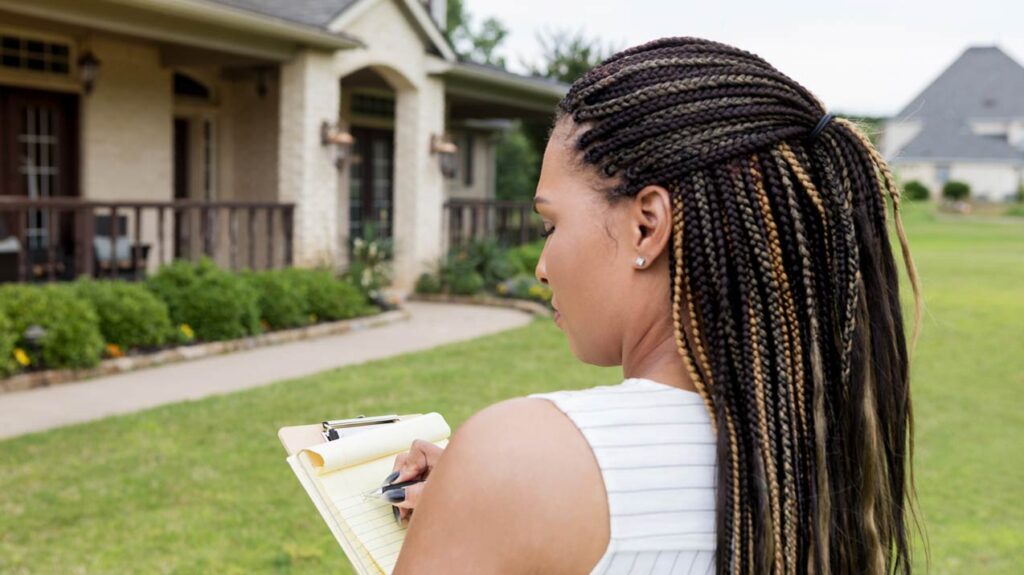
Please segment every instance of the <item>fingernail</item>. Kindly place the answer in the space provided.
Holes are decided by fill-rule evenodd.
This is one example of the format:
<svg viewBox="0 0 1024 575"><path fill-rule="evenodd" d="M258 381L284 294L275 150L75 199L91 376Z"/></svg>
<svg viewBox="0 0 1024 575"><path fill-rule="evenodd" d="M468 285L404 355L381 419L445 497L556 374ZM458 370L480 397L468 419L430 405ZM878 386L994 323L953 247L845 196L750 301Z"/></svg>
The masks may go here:
<svg viewBox="0 0 1024 575"><path fill-rule="evenodd" d="M400 512L398 507L394 506L392 507L393 511L393 514L396 522L400 524L401 524Z"/></svg>
<svg viewBox="0 0 1024 575"><path fill-rule="evenodd" d="M389 484L395 481L400 474L400 471L397 470L393 472L383 481L385 485Z"/></svg>
<svg viewBox="0 0 1024 575"><path fill-rule="evenodd" d="M402 502L405 500L406 492L404 487L387 491L384 495L387 500L393 503Z"/></svg>

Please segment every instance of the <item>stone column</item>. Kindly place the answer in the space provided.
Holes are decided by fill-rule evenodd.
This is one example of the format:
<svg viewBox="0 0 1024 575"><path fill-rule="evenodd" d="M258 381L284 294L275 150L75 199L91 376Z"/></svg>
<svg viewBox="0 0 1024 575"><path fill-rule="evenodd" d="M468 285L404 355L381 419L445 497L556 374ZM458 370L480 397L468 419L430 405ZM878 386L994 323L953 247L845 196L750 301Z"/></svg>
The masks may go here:
<svg viewBox="0 0 1024 575"><path fill-rule="evenodd" d="M430 139L432 134L442 135L444 130L444 91L442 81L429 76L417 89L399 89L396 94L395 128L394 225L395 253L393 287L400 292L411 292L418 274L428 270L441 255L442 243L443 178L440 169L438 157L430 153Z"/></svg>
<svg viewBox="0 0 1024 575"><path fill-rule="evenodd" d="M294 264L302 268L319 264L334 265L337 258L338 225L337 221L338 175L333 162L334 152L330 146L322 146L320 139L320 126L322 121L337 122L340 109L340 82L333 72L332 54L307 49L281 67L279 123L279 201L295 203L294 240Z"/></svg>

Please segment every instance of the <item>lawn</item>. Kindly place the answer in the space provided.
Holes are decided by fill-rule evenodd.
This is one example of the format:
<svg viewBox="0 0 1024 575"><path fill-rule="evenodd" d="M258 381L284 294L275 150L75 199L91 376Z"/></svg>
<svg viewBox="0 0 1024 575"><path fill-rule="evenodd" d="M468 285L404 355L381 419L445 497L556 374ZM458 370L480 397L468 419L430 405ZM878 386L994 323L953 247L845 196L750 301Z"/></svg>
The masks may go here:
<svg viewBox="0 0 1024 575"><path fill-rule="evenodd" d="M454 428L480 408L502 399L545 390L578 388L619 382L621 371L580 365L571 355L560 331L547 320L537 320L525 328L404 357L361 365L233 394L171 405L133 414L0 442L0 573L350 573L346 560L287 466L275 432L280 426L350 415L439 411ZM1024 223L988 223L983 218L937 219L916 205L904 218L926 297L924 329L912 370L917 429L917 482L931 545L933 573L1024 573L1024 417L1021 412L1024 380ZM908 338L912 313L907 289Z"/></svg>

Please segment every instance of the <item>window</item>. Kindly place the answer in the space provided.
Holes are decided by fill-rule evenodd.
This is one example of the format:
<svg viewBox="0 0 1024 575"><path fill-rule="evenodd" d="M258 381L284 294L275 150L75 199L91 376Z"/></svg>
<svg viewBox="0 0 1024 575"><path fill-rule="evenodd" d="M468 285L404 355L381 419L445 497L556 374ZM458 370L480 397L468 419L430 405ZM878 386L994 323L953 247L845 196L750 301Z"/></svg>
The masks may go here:
<svg viewBox="0 0 1024 575"><path fill-rule="evenodd" d="M936 168L936 178L940 187L949 181L949 164L937 164L935 170Z"/></svg>
<svg viewBox="0 0 1024 575"><path fill-rule="evenodd" d="M71 67L70 44L18 36L10 33L5 32L0 35L0 67L17 69L64 76L69 75Z"/></svg>
<svg viewBox="0 0 1024 575"><path fill-rule="evenodd" d="M352 96L351 110L353 115L386 118L393 118L395 102L394 98L363 93L354 93Z"/></svg>

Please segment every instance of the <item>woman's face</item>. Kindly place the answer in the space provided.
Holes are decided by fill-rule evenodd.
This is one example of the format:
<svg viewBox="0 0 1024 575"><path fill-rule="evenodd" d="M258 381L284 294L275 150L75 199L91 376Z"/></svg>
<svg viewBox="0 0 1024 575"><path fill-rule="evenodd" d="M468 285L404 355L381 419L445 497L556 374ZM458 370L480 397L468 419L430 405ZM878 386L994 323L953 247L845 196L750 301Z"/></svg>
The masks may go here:
<svg viewBox="0 0 1024 575"><path fill-rule="evenodd" d="M671 219L669 194L661 187L645 188L638 196L610 205L596 186L596 178L575 161L570 141L577 129L573 122L565 120L556 125L545 151L534 203L548 235L535 271L536 277L552 289L556 323L566 334L573 353L583 362L600 366L622 365L623 348L644 335L645 328L657 317L665 318L670 294L665 250ZM634 261L639 254L647 258L642 270Z"/></svg>

